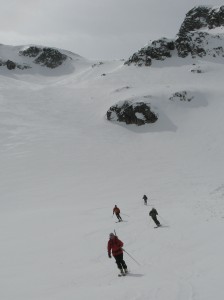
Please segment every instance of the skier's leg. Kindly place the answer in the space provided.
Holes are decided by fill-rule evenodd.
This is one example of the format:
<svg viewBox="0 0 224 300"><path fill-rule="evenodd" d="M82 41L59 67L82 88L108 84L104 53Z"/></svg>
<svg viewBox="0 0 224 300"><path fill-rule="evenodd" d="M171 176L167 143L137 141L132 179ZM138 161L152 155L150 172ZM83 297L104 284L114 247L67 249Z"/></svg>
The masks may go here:
<svg viewBox="0 0 224 300"><path fill-rule="evenodd" d="M155 216L152 217L152 218L156 225L157 225L157 220Z"/></svg>
<svg viewBox="0 0 224 300"><path fill-rule="evenodd" d="M119 255L115 256L116 263L118 268L121 272L123 272L122 265L123 255L121 256L122 255Z"/></svg>
<svg viewBox="0 0 224 300"><path fill-rule="evenodd" d="M127 271L127 266L124 260L123 259L123 252L121 258L121 263L123 268L126 273Z"/></svg>
<svg viewBox="0 0 224 300"><path fill-rule="evenodd" d="M161 225L156 216L155 215L155 219L154 220L157 226L160 226Z"/></svg>

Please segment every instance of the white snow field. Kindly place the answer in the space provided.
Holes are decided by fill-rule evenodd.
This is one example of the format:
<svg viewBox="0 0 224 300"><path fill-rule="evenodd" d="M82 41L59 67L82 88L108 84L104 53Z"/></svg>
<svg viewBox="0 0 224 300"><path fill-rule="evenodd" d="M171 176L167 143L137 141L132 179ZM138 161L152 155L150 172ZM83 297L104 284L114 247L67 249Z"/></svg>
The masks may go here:
<svg viewBox="0 0 224 300"><path fill-rule="evenodd" d="M205 61L173 58L147 67L124 66L122 61L105 62L92 67L94 63L79 57L74 61L55 70L47 70L40 66L26 70L9 70L0 66L0 273L0 300L97 300L101 299L114 300L224 300L223 276L224 182L224 59ZM106 113L111 105L126 99L135 101L144 100L151 104L158 117L158 122L144 126L124 125L107 121ZM124 252L124 258L130 271L128 276L120 278L114 259L108 259L106 250L109 233L115 231L124 244L124 248L140 265ZM168 227L154 229L154 224L148 214L152 206L158 210L160 222ZM176 92L185 91L195 98L190 101L168 100ZM126 222L116 223L116 217L111 215L115 203L121 210L121 215ZM143 194L149 197L148 206L143 205ZM200 68L202 73L190 72L195 68Z"/></svg>

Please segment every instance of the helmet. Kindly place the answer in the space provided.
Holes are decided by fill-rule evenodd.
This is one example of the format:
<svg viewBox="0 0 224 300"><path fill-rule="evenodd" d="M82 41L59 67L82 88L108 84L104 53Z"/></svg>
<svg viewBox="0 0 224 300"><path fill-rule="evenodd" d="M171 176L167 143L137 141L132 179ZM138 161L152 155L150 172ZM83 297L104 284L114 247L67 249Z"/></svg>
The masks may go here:
<svg viewBox="0 0 224 300"><path fill-rule="evenodd" d="M114 233L110 233L109 236L110 240L111 239L115 237Z"/></svg>

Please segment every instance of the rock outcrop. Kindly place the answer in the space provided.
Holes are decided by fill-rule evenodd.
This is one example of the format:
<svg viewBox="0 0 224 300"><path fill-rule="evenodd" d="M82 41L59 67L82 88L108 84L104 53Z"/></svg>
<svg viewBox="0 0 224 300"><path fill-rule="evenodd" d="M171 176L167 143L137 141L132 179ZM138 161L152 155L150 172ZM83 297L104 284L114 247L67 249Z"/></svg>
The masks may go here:
<svg viewBox="0 0 224 300"><path fill-rule="evenodd" d="M185 36L190 32L198 30L203 28L214 29L214 28L224 26L224 4L223 6L217 7L201 6L195 7L189 11L186 15L185 19L182 24L179 31L178 36Z"/></svg>
<svg viewBox="0 0 224 300"><path fill-rule="evenodd" d="M16 68L16 63L12 62L14 61L8 60L7 59L6 64L7 68L10 70L12 70Z"/></svg>
<svg viewBox="0 0 224 300"><path fill-rule="evenodd" d="M191 94L188 93L190 92L184 91L179 91L181 92L177 92L172 95L169 99L170 100L176 102L189 102L193 100L194 98L195 97Z"/></svg>
<svg viewBox="0 0 224 300"><path fill-rule="evenodd" d="M184 21L181 26L176 39L170 40L165 38L154 41L153 42L132 55L124 64L128 65L134 64L140 66L144 65L149 67L155 61L162 61L175 55L182 58L189 56L193 59L199 57L224 57L224 6L217 7L199 6L192 9L187 13ZM218 28L220 29L218 33L214 30Z"/></svg>
<svg viewBox="0 0 224 300"><path fill-rule="evenodd" d="M22 47L13 47L1 45L2 48L7 47L7 52L4 48L3 54L8 53L8 55L3 55L0 60L0 67L5 67L9 70L13 70L18 69L22 70L27 69L35 68L35 65L39 65L50 69L54 69L58 67L64 63L68 58L68 56L62 52L62 53L57 49L53 48L32 46L26 47L20 48ZM1 48L0 50L0 57L1 55ZM13 61L11 58L9 57L13 57Z"/></svg>
<svg viewBox="0 0 224 300"><path fill-rule="evenodd" d="M25 64L20 64L15 62L11 60L0 60L0 67L5 66L6 66L8 70L20 69L21 70L27 69L31 68L31 67Z"/></svg>
<svg viewBox="0 0 224 300"><path fill-rule="evenodd" d="M171 51L175 49L175 45L173 41L165 38L161 38L163 39L157 40L152 42L152 44L139 50L138 52L133 54L125 64L129 65L133 63L136 65L140 66L145 65L145 66L149 66L152 64L152 60L160 60L162 61L169 57L171 57L172 53Z"/></svg>
<svg viewBox="0 0 224 300"><path fill-rule="evenodd" d="M31 57L31 58L34 57L38 56L42 50L40 47L35 46L31 46L26 49L19 52L20 54L21 55Z"/></svg>
<svg viewBox="0 0 224 300"><path fill-rule="evenodd" d="M130 124L135 124L139 126L149 123L155 123L158 119L157 115L153 112L152 112L150 107L149 104L142 102L138 102L134 103L130 101L126 100L118 103L113 106L111 106L107 112L107 118L110 122L111 121L123 122L129 125Z"/></svg>
<svg viewBox="0 0 224 300"><path fill-rule="evenodd" d="M50 48L40 48L33 46L32 46L27 49L23 51L20 51L20 55L28 56L34 58L32 57L36 57L34 61L33 62L40 65L45 66L49 68L53 69L61 65L67 58L68 57L64 54L63 54L56 49Z"/></svg>

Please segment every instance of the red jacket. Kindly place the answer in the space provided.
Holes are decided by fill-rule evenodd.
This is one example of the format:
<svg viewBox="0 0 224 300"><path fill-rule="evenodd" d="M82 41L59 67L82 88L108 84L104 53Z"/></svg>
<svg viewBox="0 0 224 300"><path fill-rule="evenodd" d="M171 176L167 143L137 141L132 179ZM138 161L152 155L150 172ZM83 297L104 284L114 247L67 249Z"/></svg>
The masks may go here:
<svg viewBox="0 0 224 300"><path fill-rule="evenodd" d="M122 250L123 245L123 242L118 239L116 235L114 238L109 240L108 243L108 247L107 245L108 251L109 256L111 253L111 249L112 251L113 256L116 256L123 253L123 248Z"/></svg>

